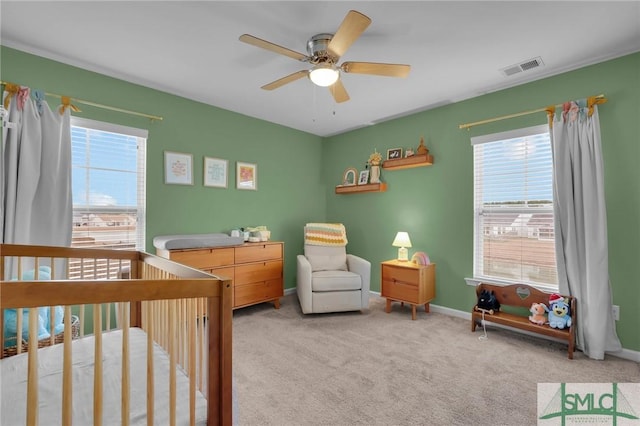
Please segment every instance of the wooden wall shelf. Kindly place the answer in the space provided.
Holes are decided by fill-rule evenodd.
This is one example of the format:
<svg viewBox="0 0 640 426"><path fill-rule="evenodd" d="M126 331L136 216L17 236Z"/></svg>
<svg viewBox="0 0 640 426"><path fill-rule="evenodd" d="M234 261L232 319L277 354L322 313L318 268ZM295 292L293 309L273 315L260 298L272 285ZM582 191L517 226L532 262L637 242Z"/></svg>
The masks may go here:
<svg viewBox="0 0 640 426"><path fill-rule="evenodd" d="M369 184L359 185L355 185L335 186L335 193L338 194L359 193L364 192L385 192L387 189L387 184L382 182L380 183Z"/></svg>
<svg viewBox="0 0 640 426"><path fill-rule="evenodd" d="M397 170L418 167L425 166L429 166L433 164L433 156L429 154L423 154L404 158L389 160L385 160L382 165L382 168L386 170Z"/></svg>

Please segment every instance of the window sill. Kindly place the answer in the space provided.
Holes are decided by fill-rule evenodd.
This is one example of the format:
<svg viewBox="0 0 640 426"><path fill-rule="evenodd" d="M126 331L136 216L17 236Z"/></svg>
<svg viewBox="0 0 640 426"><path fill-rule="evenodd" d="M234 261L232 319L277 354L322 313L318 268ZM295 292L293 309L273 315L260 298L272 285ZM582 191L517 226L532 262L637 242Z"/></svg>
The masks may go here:
<svg viewBox="0 0 640 426"><path fill-rule="evenodd" d="M494 279L478 278L471 278L465 277L466 284L470 286L477 287L481 283L485 283L504 286L518 284L524 284L516 281L498 280ZM559 287L551 285L533 284L525 284L547 293L559 292Z"/></svg>

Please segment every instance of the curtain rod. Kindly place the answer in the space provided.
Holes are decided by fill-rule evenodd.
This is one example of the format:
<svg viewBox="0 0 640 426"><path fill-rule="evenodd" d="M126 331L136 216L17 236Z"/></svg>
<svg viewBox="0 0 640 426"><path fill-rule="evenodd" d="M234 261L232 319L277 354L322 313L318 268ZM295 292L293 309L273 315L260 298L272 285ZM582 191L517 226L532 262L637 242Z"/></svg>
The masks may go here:
<svg viewBox="0 0 640 426"><path fill-rule="evenodd" d="M95 107L123 113L147 118L153 121L155 120L162 121L164 117L133 111L101 104L89 101L76 98L70 98L75 102ZM50 93L45 92L45 95L48 96L60 98L64 97L61 95ZM15 83L6 82L0 80L0 84L4 86Z"/></svg>
<svg viewBox="0 0 640 426"><path fill-rule="evenodd" d="M549 108L562 107L564 104L555 104L557 105L539 108L532 110L521 112L503 116L492 118L470 123L462 124L459 125L459 129L468 129L474 126L480 125L513 118L540 112L547 112ZM597 103L603 103L607 101L604 94L593 96L593 97Z"/></svg>

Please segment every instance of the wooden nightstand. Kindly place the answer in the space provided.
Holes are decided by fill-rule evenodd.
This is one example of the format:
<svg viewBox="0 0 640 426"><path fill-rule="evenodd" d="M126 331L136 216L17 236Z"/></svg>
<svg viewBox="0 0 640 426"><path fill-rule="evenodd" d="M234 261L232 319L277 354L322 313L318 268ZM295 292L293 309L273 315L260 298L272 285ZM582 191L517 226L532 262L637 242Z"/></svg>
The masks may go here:
<svg viewBox="0 0 640 426"><path fill-rule="evenodd" d="M381 263L381 296L386 298L386 305L385 312L389 313L391 310L391 302L394 301L411 304L412 308L412 320L416 320L416 305L425 305L425 312L429 313L429 302L435 298L435 264L425 265L418 265L408 261L389 260Z"/></svg>

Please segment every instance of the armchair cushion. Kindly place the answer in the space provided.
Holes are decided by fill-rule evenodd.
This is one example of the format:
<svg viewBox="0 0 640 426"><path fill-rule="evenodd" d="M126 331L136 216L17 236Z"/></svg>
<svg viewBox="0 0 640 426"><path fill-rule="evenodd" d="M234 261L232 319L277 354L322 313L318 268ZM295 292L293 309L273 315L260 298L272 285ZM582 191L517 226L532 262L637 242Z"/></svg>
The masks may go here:
<svg viewBox="0 0 640 426"><path fill-rule="evenodd" d="M347 271L347 260L346 247L335 247L323 246L305 245L304 248L305 255L311 264L312 272L323 271Z"/></svg>
<svg viewBox="0 0 640 426"><path fill-rule="evenodd" d="M315 292L337 291L354 290L362 290L362 280L359 274L347 271L333 271L320 271L312 273L312 291Z"/></svg>

